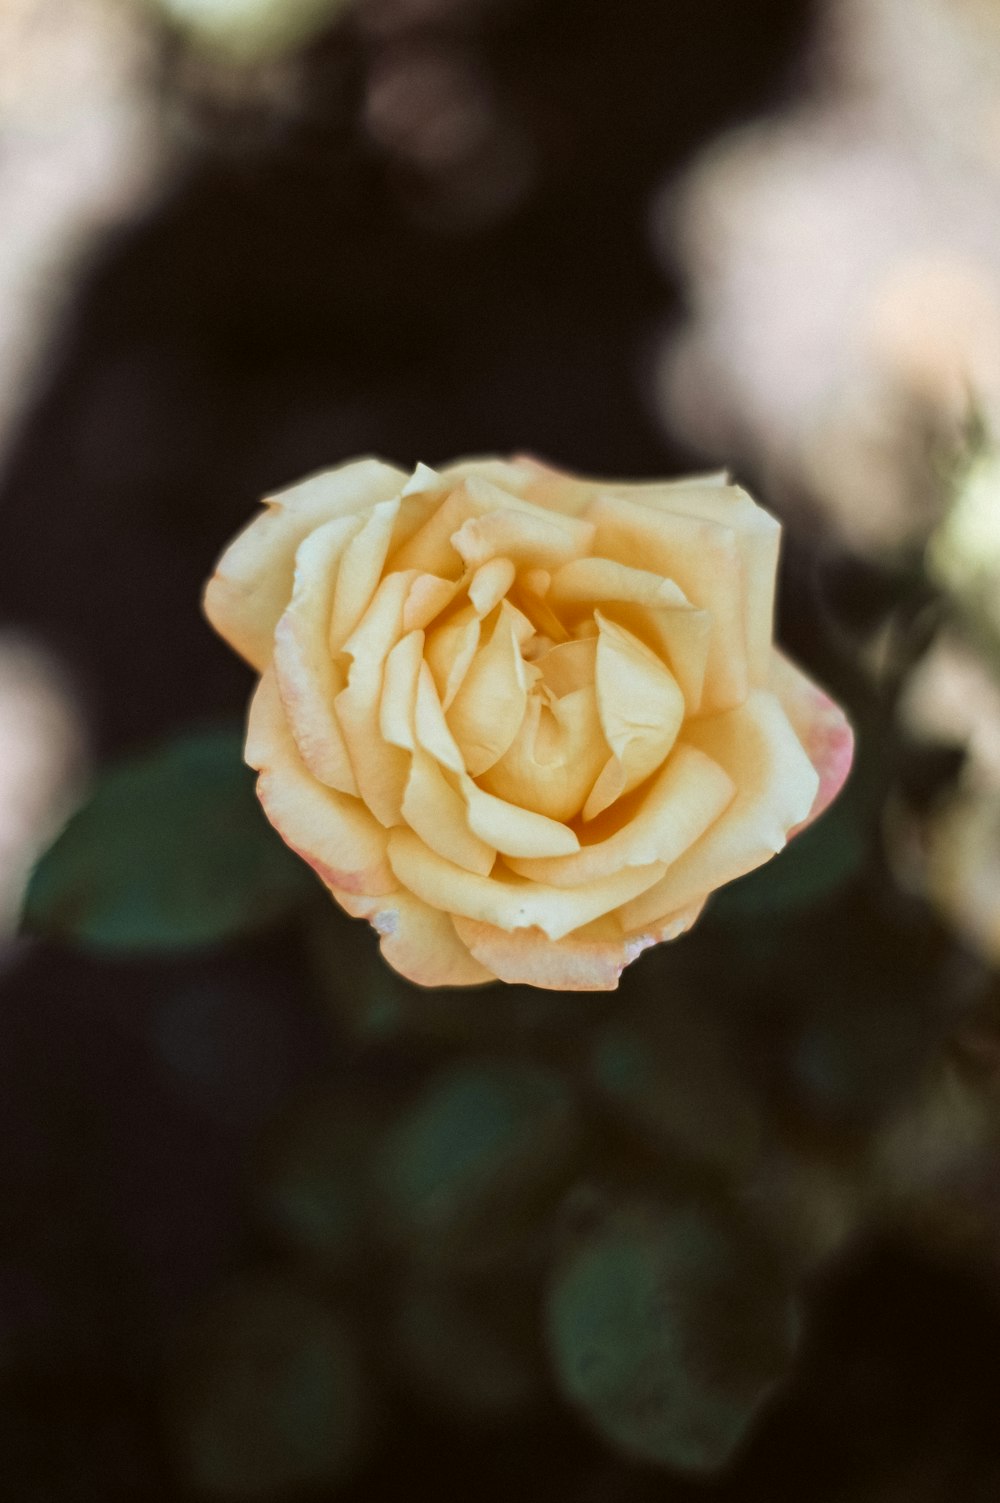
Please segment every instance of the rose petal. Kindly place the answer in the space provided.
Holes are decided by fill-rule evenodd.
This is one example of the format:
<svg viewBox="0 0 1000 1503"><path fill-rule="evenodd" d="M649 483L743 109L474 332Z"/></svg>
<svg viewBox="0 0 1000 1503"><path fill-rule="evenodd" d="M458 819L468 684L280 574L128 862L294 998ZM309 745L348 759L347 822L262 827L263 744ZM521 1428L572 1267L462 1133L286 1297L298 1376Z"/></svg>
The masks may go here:
<svg viewBox="0 0 1000 1503"><path fill-rule="evenodd" d="M385 741L380 732L381 700L386 659L401 635L404 603L413 578L412 574L391 574L381 581L372 602L342 650L352 659L346 687L338 695L334 703L361 796L378 820L387 827L402 821L401 802L410 764L405 752Z"/></svg>
<svg viewBox="0 0 1000 1503"><path fill-rule="evenodd" d="M327 885L357 893L386 894L398 886L387 861L387 834L359 800L325 787L312 776L302 762L286 721L273 671L267 669L261 679L250 708L245 755L248 764L259 771L257 793L266 815L288 845L308 862Z"/></svg>
<svg viewBox="0 0 1000 1503"><path fill-rule="evenodd" d="M627 929L641 929L665 913L683 907L762 864L783 847L789 832L809 814L820 781L800 744L776 696L766 691L754 690L744 706L714 717L689 723L684 732L687 739L719 764L735 782L738 791L729 808L669 871L662 881L636 901L625 904L621 916Z"/></svg>
<svg viewBox="0 0 1000 1503"><path fill-rule="evenodd" d="M599 775L582 811L585 820L593 819L618 798L643 782L664 760L672 748L684 718L685 700L675 679L659 658L635 636L608 620L599 610L595 615L599 631L596 654L596 691L602 731L613 755Z"/></svg>
<svg viewBox="0 0 1000 1503"><path fill-rule="evenodd" d="M338 516L363 513L376 503L395 497L406 479L404 472L374 459L361 459L310 478L266 501L266 510L255 518L225 550L205 591L204 610L214 628L259 671L270 661L274 630L292 595L295 554L301 542L318 527Z"/></svg>
<svg viewBox="0 0 1000 1503"><path fill-rule="evenodd" d="M379 709L379 728L383 739L393 746L412 752L416 747L415 715L419 680L423 661L424 632L411 630L397 642L386 658Z"/></svg>
<svg viewBox="0 0 1000 1503"><path fill-rule="evenodd" d="M570 640L552 647L534 660L547 689L557 698L594 685L596 674L596 638Z"/></svg>
<svg viewBox="0 0 1000 1503"><path fill-rule="evenodd" d="M543 989L567 991L611 991L617 989L621 972L645 946L627 940L612 921L602 920L554 944L540 929L532 928L510 932L489 924L457 916L453 920L456 931L473 956L503 982L530 985ZM607 929L607 936L584 937L603 926Z"/></svg>
<svg viewBox="0 0 1000 1503"><path fill-rule="evenodd" d="M338 565L355 532L364 524L359 517L343 517L322 525L301 543L296 556L295 579L291 601L278 623L274 636L274 664L285 712L303 760L317 779L342 792L357 796L358 789L340 726L333 710L333 700L344 686L344 673L328 649L328 629Z"/></svg>
<svg viewBox="0 0 1000 1503"><path fill-rule="evenodd" d="M817 818L839 793L850 771L854 752L854 735L844 713L825 693L782 654L774 652L771 671L771 687L778 696L795 731L819 777L819 785L814 802L805 820L790 833L794 833Z"/></svg>
<svg viewBox="0 0 1000 1503"><path fill-rule="evenodd" d="M352 916L367 919L381 936L381 953L393 969L416 985L427 987L467 987L481 985L496 979L495 974L474 958L460 938L448 915L430 907L409 893L398 891L385 898L357 900L347 893L335 892L335 896Z"/></svg>
<svg viewBox="0 0 1000 1503"><path fill-rule="evenodd" d="M476 569L468 588L469 598L477 616L481 619L490 613L508 593L516 572L514 562L509 558L497 555Z"/></svg>
<svg viewBox="0 0 1000 1503"><path fill-rule="evenodd" d="M427 628L433 620L451 604L459 589L459 582L448 580L429 574L418 574L411 585L404 608L403 625L405 631Z"/></svg>
<svg viewBox="0 0 1000 1503"><path fill-rule="evenodd" d="M445 712L450 708L480 644L482 626L474 608L468 605L428 632L425 655Z"/></svg>
<svg viewBox="0 0 1000 1503"><path fill-rule="evenodd" d="M465 772L465 764L445 718L433 679L425 661L421 666L417 689L415 727L418 744L448 770L459 776Z"/></svg>
<svg viewBox="0 0 1000 1503"><path fill-rule="evenodd" d="M632 567L649 569L675 581L691 603L712 613L713 622L702 708L708 714L743 703L749 688L746 637L746 602L743 564L735 531L716 522L653 510L613 495L601 494L592 504L588 514L596 525L595 550Z"/></svg>
<svg viewBox="0 0 1000 1503"><path fill-rule="evenodd" d="M490 768L511 745L523 721L527 700L527 677L519 646L512 608L504 600L500 606L492 632L473 657L447 713L447 720L470 774L476 776Z"/></svg>
<svg viewBox="0 0 1000 1503"><path fill-rule="evenodd" d="M487 877L493 869L497 851L483 828L471 827L462 795L451 786L437 761L421 748L414 753L402 804L403 817L412 830L437 854L470 872Z"/></svg>
<svg viewBox="0 0 1000 1503"><path fill-rule="evenodd" d="M510 557L515 563L544 568L554 568L581 555L591 544L593 537L592 524L536 509L529 510L508 505L502 510L492 510L466 521L453 535L452 544L469 567L476 568L498 556ZM480 496L485 492L480 485L473 492ZM473 481L467 487L473 491Z"/></svg>
<svg viewBox="0 0 1000 1503"><path fill-rule="evenodd" d="M480 789L467 774L460 778L461 793L465 801L470 829L495 850L506 856L561 856L579 850L579 839L567 825L523 807L506 801Z"/></svg>
<svg viewBox="0 0 1000 1503"><path fill-rule="evenodd" d="M373 507L346 548L337 573L329 633L329 649L332 654L339 652L364 615L379 583L400 505L396 498Z"/></svg>
<svg viewBox="0 0 1000 1503"><path fill-rule="evenodd" d="M736 789L732 780L719 765L701 751L680 742L636 810L630 812L624 825L606 838L584 846L576 854L549 859L528 860L512 859L508 864L523 877L560 887L569 887L598 880L624 868L644 866L657 862L672 864L711 826L733 799Z"/></svg>
<svg viewBox="0 0 1000 1503"><path fill-rule="evenodd" d="M781 529L779 522L723 474L661 484L630 486L625 499L661 512L677 513L722 525L736 534L744 569L747 658L751 682L758 687L767 686L772 651L774 598Z"/></svg>
<svg viewBox="0 0 1000 1503"><path fill-rule="evenodd" d="M529 699L521 728L507 752L479 778L482 786L497 797L560 821L572 818L579 812L607 758L609 750L602 731L595 688L588 686L546 703L536 695Z"/></svg>
<svg viewBox="0 0 1000 1503"><path fill-rule="evenodd" d="M389 835L389 860L400 884L434 907L508 929L538 926L554 941L637 896L664 875L664 864L624 871L604 880L577 889L557 889L507 875L501 867L493 878L471 874L434 853L408 828L395 828Z"/></svg>
<svg viewBox="0 0 1000 1503"><path fill-rule="evenodd" d="M452 537L468 519L478 517L487 506L470 493L467 484L461 483L443 499L420 528L398 549L390 555L389 568L393 570L415 570L453 580L460 578L464 571L464 561L453 545Z"/></svg>
<svg viewBox="0 0 1000 1503"><path fill-rule="evenodd" d="M681 688L690 715L700 712L711 636L712 619L710 613L694 608L676 583L646 569L633 568L602 557L572 561L553 575L548 599L570 619L579 620L581 610L590 611L599 605L606 616L637 635L664 658Z"/></svg>

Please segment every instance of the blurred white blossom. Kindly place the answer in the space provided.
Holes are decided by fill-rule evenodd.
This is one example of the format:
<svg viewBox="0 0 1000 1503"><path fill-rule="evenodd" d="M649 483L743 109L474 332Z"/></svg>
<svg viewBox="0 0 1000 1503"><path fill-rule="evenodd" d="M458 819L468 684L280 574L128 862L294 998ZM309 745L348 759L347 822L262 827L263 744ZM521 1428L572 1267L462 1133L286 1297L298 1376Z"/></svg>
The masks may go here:
<svg viewBox="0 0 1000 1503"><path fill-rule="evenodd" d="M82 788L85 758L83 721L60 669L50 654L30 639L10 632L0 635L0 943L13 931L30 868L71 810Z"/></svg>
<svg viewBox="0 0 1000 1503"><path fill-rule="evenodd" d="M101 235L140 207L162 179L167 156L149 85L153 46L147 19L125 0L0 0L0 319L0 448L25 404L74 278Z"/></svg>
<svg viewBox="0 0 1000 1503"><path fill-rule="evenodd" d="M826 0L809 92L783 115L735 131L709 148L682 182L670 186L657 211L659 240L687 279L690 318L662 353L660 390L665 418L675 432L710 454L749 462L779 492L803 493L819 503L834 526L858 545L880 547L919 538L936 514L939 489L928 449L956 437L973 401L1000 426L1000 8L986 0Z"/></svg>

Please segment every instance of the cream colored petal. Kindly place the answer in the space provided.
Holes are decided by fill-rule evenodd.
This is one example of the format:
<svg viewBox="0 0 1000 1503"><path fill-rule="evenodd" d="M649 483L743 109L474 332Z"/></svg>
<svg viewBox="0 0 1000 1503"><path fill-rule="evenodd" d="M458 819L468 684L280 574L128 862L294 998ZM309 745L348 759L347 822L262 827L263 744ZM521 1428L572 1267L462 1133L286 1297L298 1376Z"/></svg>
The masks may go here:
<svg viewBox="0 0 1000 1503"><path fill-rule="evenodd" d="M345 687L334 702L361 797L381 823L387 826L400 823L402 794L409 771L409 759L405 752L383 740L380 727L382 688L387 657L401 636L404 603L414 576L410 574L391 574L381 582L370 605L342 651L352 659Z"/></svg>
<svg viewBox="0 0 1000 1503"><path fill-rule="evenodd" d="M643 782L664 760L674 745L685 714L684 698L676 680L660 659L635 636L615 624L598 611L595 615L599 632L596 651L596 686L598 706L604 737L613 754L610 765L599 776L582 812L585 820L593 819L618 798Z"/></svg>
<svg viewBox="0 0 1000 1503"><path fill-rule="evenodd" d="M416 749L415 721L417 692L423 657L424 635L423 631L411 631L401 638L390 651L386 659L379 710L379 729L383 739L391 745L407 751Z"/></svg>
<svg viewBox="0 0 1000 1503"><path fill-rule="evenodd" d="M345 550L337 574L329 632L330 653L338 653L362 618L370 603L380 580L399 507L399 498L375 505L365 518L362 525Z"/></svg>
<svg viewBox="0 0 1000 1503"><path fill-rule="evenodd" d="M581 889L556 889L508 875L500 867L492 878L469 873L432 852L413 831L399 827L389 833L389 860L400 884L432 906L452 914L477 919L509 930L537 926L555 941L635 897L658 880L665 870L661 863L644 869L631 869Z"/></svg>
<svg viewBox="0 0 1000 1503"><path fill-rule="evenodd" d="M627 498L652 508L685 515L721 525L735 532L744 564L746 599L746 635L750 681L758 687L767 686L773 635L774 596L781 530L779 522L759 505L740 487L727 483L717 484L718 476L655 487L637 487L629 490Z"/></svg>
<svg viewBox="0 0 1000 1503"><path fill-rule="evenodd" d="M483 773L497 761L511 745L523 721L527 700L527 677L517 638L517 630L511 607L503 600L488 640L477 651L447 712L448 724L460 749L468 772L473 776Z"/></svg>
<svg viewBox="0 0 1000 1503"><path fill-rule="evenodd" d="M647 569L675 581L693 605L711 612L713 623L702 708L708 714L743 703L750 685L747 658L746 603L743 559L734 530L713 521L661 511L603 493L594 500L588 514L596 526L595 551L633 567Z"/></svg>
<svg viewBox="0 0 1000 1503"><path fill-rule="evenodd" d="M690 930L704 909L708 899L702 898L679 910L675 910L646 925L641 931L631 931L626 937L629 942L643 950L664 942L672 942Z"/></svg>
<svg viewBox="0 0 1000 1503"><path fill-rule="evenodd" d="M406 631L427 628L436 617L449 606L456 596L459 586L458 582L444 579L432 574L418 574L411 587L404 607L403 626Z"/></svg>
<svg viewBox="0 0 1000 1503"><path fill-rule="evenodd" d="M414 754L402 805L403 818L413 831L437 854L470 872L488 877L493 868L497 850L483 829L470 825L465 799L449 783L438 762L425 751L418 749Z"/></svg>
<svg viewBox="0 0 1000 1503"><path fill-rule="evenodd" d="M363 520L348 516L323 524L302 541L296 556L295 582L291 601L277 625L274 638L274 666L287 718L303 759L314 776L331 787L356 796L358 789L340 727L333 710L333 700L344 686L343 668L331 656L328 646L328 628L338 564Z"/></svg>
<svg viewBox="0 0 1000 1503"><path fill-rule="evenodd" d="M712 635L712 617L709 612L692 607L672 609L643 608L613 605L606 612L609 618L635 633L658 653L670 668L683 694L688 714L693 716L704 712L705 686Z"/></svg>
<svg viewBox="0 0 1000 1503"><path fill-rule="evenodd" d="M586 638L566 641L553 647L534 660L546 688L557 698L594 685L596 674L596 638Z"/></svg>
<svg viewBox="0 0 1000 1503"><path fill-rule="evenodd" d="M457 775L465 773L465 764L443 713L439 697L427 664L424 662L421 666L417 689L415 727L418 744L446 768Z"/></svg>
<svg viewBox="0 0 1000 1503"><path fill-rule="evenodd" d="M733 799L736 790L732 779L704 753L681 742L677 746L641 803L616 832L583 847L576 854L541 860L510 859L509 864L520 876L562 888L596 881L624 868L646 866L659 861L671 865L716 821Z"/></svg>
<svg viewBox="0 0 1000 1503"><path fill-rule="evenodd" d="M630 566L605 557L588 557L569 562L553 573L548 593L550 601L557 607L581 605L589 607L611 601L625 601L648 607L688 607L690 603L681 588L673 579L645 568Z"/></svg>
<svg viewBox="0 0 1000 1503"><path fill-rule="evenodd" d="M511 932L483 922L457 917L453 921L459 936L472 954L503 982L514 984L524 984L543 989L576 992L617 990L622 969L635 957L629 942L611 922L606 937L584 937L595 925L554 943L538 928L523 929Z"/></svg>
<svg viewBox="0 0 1000 1503"><path fill-rule="evenodd" d="M514 562L509 558L498 556L492 558L475 570L468 588L469 598L477 616L481 619L489 614L507 594L516 574Z"/></svg>
<svg viewBox="0 0 1000 1503"><path fill-rule="evenodd" d="M388 567L393 570L415 570L453 580L461 577L465 566L452 541L453 536L466 521L481 514L487 505L470 494L466 484L462 483L442 498L423 525L398 549L390 555Z"/></svg>
<svg viewBox="0 0 1000 1503"><path fill-rule="evenodd" d="M521 572L511 592L511 600L518 606L540 638L546 638L553 644L562 644L570 639L570 633L546 598L551 576L548 570L530 569Z"/></svg>
<svg viewBox="0 0 1000 1503"><path fill-rule="evenodd" d="M364 513L374 505L397 495L406 478L404 472L374 459L362 459L312 477L268 500L265 509L233 540L223 554L205 591L204 608L211 625L258 670L270 661L274 630L292 595L295 554L302 540L318 527L338 516Z"/></svg>
<svg viewBox="0 0 1000 1503"><path fill-rule="evenodd" d="M569 563L553 575L548 597L554 608L573 620L580 620L579 614L601 606L605 615L641 638L666 661L683 692L688 713L697 714L701 708L712 626L711 613L693 607L675 581L641 568L633 568L606 558L588 558Z"/></svg>
<svg viewBox="0 0 1000 1503"><path fill-rule="evenodd" d="M495 850L506 856L561 856L579 850L579 839L567 825L496 797L478 787L469 776L463 775L460 780L461 793L466 805L469 828Z"/></svg>
<svg viewBox="0 0 1000 1503"><path fill-rule="evenodd" d="M530 510L508 506L468 520L453 534L453 546L469 567L478 568L491 559L501 556L511 559L517 564L551 569L579 556L592 546L594 531L589 523L536 509Z"/></svg>
<svg viewBox="0 0 1000 1503"><path fill-rule="evenodd" d="M535 694L529 700L521 728L507 752L479 779L482 786L498 797L561 822L578 814L607 758L609 749L602 733L595 688L590 686L565 695L547 704Z"/></svg>
<svg viewBox="0 0 1000 1503"><path fill-rule="evenodd" d="M390 893L398 886L386 859L387 834L360 801L319 784L304 766L287 723L272 670L265 671L251 704L245 754L248 764L259 771L257 791L266 815L288 845L306 860L328 886L358 893Z"/></svg>
<svg viewBox="0 0 1000 1503"><path fill-rule="evenodd" d="M620 917L628 929L640 929L666 913L682 908L767 861L784 846L788 833L808 816L820 782L776 697L767 691L754 690L744 706L721 715L689 723L684 736L715 761L731 776L738 790L729 808L671 868L664 879L637 901L626 904Z"/></svg>
<svg viewBox="0 0 1000 1503"><path fill-rule="evenodd" d="M459 937L448 915L432 908L407 892L398 891L383 899L356 901L348 894L335 891L334 895L352 916L367 919L381 937L381 952L387 963L407 980L424 987L472 987L496 980L496 975L474 958Z"/></svg>
<svg viewBox="0 0 1000 1503"><path fill-rule="evenodd" d="M533 479L533 470L531 462L490 455L464 457L443 467L440 472L442 482L450 488L462 484L469 479L476 477L483 479L511 494L520 495Z"/></svg>
<svg viewBox="0 0 1000 1503"><path fill-rule="evenodd" d="M803 824L809 824L821 814L838 794L850 771L854 750L853 731L842 710L814 683L783 655L776 652L772 656L771 687L777 695L809 759L819 776L819 786L812 806Z"/></svg>
<svg viewBox="0 0 1000 1503"><path fill-rule="evenodd" d="M482 630L481 623L473 607L468 605L428 631L425 655L445 711L450 708L479 646Z"/></svg>

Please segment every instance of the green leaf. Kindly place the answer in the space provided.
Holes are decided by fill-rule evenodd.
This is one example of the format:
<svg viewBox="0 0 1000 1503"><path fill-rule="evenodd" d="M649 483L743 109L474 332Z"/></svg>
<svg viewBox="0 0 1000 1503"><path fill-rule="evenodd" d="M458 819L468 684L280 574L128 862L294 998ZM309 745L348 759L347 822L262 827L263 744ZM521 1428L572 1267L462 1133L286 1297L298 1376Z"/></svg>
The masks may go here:
<svg viewBox="0 0 1000 1503"><path fill-rule="evenodd" d="M238 1279L187 1335L181 1361L172 1385L170 1424L182 1471L201 1497L239 1501L279 1499L336 1484L354 1464L367 1427L367 1396L357 1355L340 1319L324 1302L267 1276L253 1275Z"/></svg>
<svg viewBox="0 0 1000 1503"><path fill-rule="evenodd" d="M759 1409L787 1368L796 1336L795 1310L784 1283L768 1260L741 1235L694 1206L668 1211L648 1205L622 1209L569 1255L552 1279L547 1308L549 1343L559 1389L613 1445L635 1458L687 1471L704 1472L723 1466L743 1439Z"/></svg>
<svg viewBox="0 0 1000 1503"><path fill-rule="evenodd" d="M572 1095L560 1077L529 1063L490 1061L457 1067L441 1075L390 1132L381 1154L377 1178L384 1227L391 1239L430 1259L488 1263L514 1250L565 1181L578 1141L579 1126Z"/></svg>
<svg viewBox="0 0 1000 1503"><path fill-rule="evenodd" d="M332 1085L306 1102L297 1100L287 1118L273 1126L258 1148L253 1181L253 1204L264 1228L282 1248L303 1256L326 1273L344 1270L363 1257L369 1161L378 1126L370 1085L354 1090Z"/></svg>
<svg viewBox="0 0 1000 1503"><path fill-rule="evenodd" d="M114 765L100 777L89 799L73 817L34 870L26 898L23 923L30 932L69 939L89 947L116 952L184 949L212 944L276 920L307 899L315 884L309 872L272 831L255 799L253 774L242 764L241 733L227 728L184 735L150 754Z"/></svg>

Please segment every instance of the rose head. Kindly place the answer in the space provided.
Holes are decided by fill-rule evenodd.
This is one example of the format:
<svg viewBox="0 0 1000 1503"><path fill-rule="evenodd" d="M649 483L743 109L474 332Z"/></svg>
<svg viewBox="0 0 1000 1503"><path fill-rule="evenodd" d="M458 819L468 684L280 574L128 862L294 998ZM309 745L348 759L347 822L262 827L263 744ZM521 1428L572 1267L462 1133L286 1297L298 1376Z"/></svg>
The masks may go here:
<svg viewBox="0 0 1000 1503"><path fill-rule="evenodd" d="M763 863L834 797L849 769L853 738L841 711L773 648L772 613L780 525L722 474L669 483L609 484L569 476L533 461L481 459L407 474L367 458L317 476L279 494L227 549L205 594L210 622L262 675L250 712L246 752L266 815L350 914L372 921L389 964L422 986L471 985L495 979L569 990L607 990L643 949L688 930L713 890Z"/></svg>

